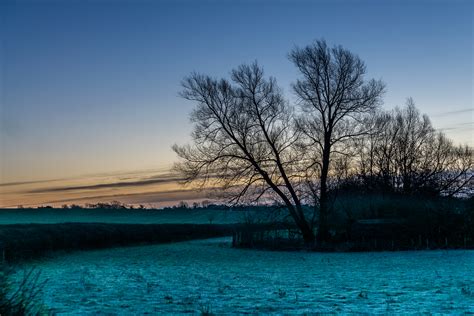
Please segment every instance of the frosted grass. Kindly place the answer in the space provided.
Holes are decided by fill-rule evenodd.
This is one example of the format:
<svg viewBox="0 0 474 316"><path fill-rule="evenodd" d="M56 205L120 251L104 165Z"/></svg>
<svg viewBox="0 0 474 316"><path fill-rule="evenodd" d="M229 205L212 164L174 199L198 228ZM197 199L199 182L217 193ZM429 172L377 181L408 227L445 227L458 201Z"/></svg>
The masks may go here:
<svg viewBox="0 0 474 316"><path fill-rule="evenodd" d="M162 313L173 314L212 312L218 314L245 313L363 313L394 314L445 313L449 314L474 313L474 251L424 251L361 253L272 252L230 248L228 238L215 239L150 246L122 248L74 253L34 263L42 272L42 278L50 279L41 293L44 303L60 314L151 314Z"/></svg>

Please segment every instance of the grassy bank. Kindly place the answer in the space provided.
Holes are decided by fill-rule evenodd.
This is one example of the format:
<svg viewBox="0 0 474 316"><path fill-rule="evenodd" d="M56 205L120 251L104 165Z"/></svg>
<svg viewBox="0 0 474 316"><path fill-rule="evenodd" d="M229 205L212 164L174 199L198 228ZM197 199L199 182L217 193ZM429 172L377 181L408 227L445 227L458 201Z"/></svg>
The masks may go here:
<svg viewBox="0 0 474 316"><path fill-rule="evenodd" d="M143 244L163 243L224 236L230 236L235 230L239 230L241 225L237 224L223 224L219 225L203 224L116 224L94 223L65 223L63 224L21 224L0 226L0 254L4 261L11 262L39 257L54 251L66 251L92 249Z"/></svg>

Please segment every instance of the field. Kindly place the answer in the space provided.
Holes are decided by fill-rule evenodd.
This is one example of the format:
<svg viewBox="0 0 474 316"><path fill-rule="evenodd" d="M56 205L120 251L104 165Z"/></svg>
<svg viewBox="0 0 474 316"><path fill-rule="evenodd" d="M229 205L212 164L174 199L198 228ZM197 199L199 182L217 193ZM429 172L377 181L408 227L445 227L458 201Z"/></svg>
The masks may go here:
<svg viewBox="0 0 474 316"><path fill-rule="evenodd" d="M57 313L77 314L106 314L207 313L312 313L316 312L417 314L422 313L474 313L474 251L442 251L346 253L274 252L231 248L229 238L213 239L147 246L78 252L29 263L22 268L28 269L33 266L41 271L41 279L48 280L39 297Z"/></svg>
<svg viewBox="0 0 474 316"><path fill-rule="evenodd" d="M63 223L61 224L24 224L0 225L0 250L1 258L9 263L13 263L51 255L58 251L67 252L78 250L85 250L109 248L125 246L166 243L190 240L230 236L237 230L241 229L242 225L236 224L121 224L99 223ZM262 225L252 227L255 229L261 229Z"/></svg>
<svg viewBox="0 0 474 316"><path fill-rule="evenodd" d="M141 246L70 252L49 253L23 262L16 270L16 279L21 281L23 272L34 268L41 273L40 282L47 281L37 300L58 314L88 315L97 314L182 314L277 313L289 314L320 313L358 313L401 314L440 313L458 314L474 312L474 250L407 251L399 252L335 253L265 251L231 248L229 236L218 238ZM147 241L160 243L224 235L207 227L226 229L227 225L245 221L245 212L224 210L162 210L158 211L122 210L0 210L0 228L4 231L24 227L31 231L20 239L36 241L45 249L79 249L120 246ZM35 230L44 235L40 238L34 237ZM173 229L163 235L161 229ZM9 233L10 239L20 240ZM169 240L160 240L165 234ZM15 233L25 234L24 230Z"/></svg>
<svg viewBox="0 0 474 316"><path fill-rule="evenodd" d="M212 221L213 223L228 224L234 223L242 221L243 212L230 211L226 210L204 210L182 209L160 210L118 210L96 209L0 209L0 225L13 224L27 224L31 223L44 224L64 223L69 222L94 223L115 223L138 224L161 224L174 223L185 224L189 223L196 224L208 224Z"/></svg>
<svg viewBox="0 0 474 316"><path fill-rule="evenodd" d="M153 244L231 235L234 230L238 228L245 218L245 211L233 211L222 209L192 210L188 209L156 210L114 210L92 209L73 210L51 209L38 209L6 210L0 210L0 254L2 258L10 262L44 256L56 251L66 251L102 248L143 244Z"/></svg>

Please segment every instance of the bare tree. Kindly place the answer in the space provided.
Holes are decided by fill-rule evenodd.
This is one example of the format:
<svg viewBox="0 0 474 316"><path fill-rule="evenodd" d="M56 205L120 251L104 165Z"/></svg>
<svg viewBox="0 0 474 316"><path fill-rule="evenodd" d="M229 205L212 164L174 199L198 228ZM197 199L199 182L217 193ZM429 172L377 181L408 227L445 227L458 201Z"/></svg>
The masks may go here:
<svg viewBox="0 0 474 316"><path fill-rule="evenodd" d="M374 116L369 124L373 124L372 132L357 144L359 155L359 173L366 180L375 180L377 184L395 191L401 191L407 194L423 193L439 194L452 196L461 192L467 187L472 186L474 181L474 162L472 148L465 146L456 146L441 132L436 131L427 115L421 115L416 108L413 100L409 98L405 107L388 112L381 112Z"/></svg>
<svg viewBox="0 0 474 316"><path fill-rule="evenodd" d="M412 99L410 97L407 101L407 106L403 109L396 109L394 118L397 135L395 139L396 154L395 155L395 163L398 169L399 179L402 183L403 190L407 193L411 192L413 187L416 187L415 180L416 171L418 166L422 162L424 146L431 141L434 133L434 129L428 116L423 114L421 117L419 112L416 108Z"/></svg>
<svg viewBox="0 0 474 316"><path fill-rule="evenodd" d="M294 129L293 118L294 112L285 99L273 78L265 79L263 70L255 63L251 65L243 65L232 71L230 81L223 79L218 80L199 74L193 74L184 80L181 96L198 104L190 119L194 123L193 146L176 146L172 147L182 160L174 166L189 181L197 182L201 185L216 184L230 193L230 201L237 203L246 197L255 200L272 197L285 205L307 244L314 243L315 238L311 221L307 220L302 207L300 158L295 148L301 132Z"/></svg>
<svg viewBox="0 0 474 316"><path fill-rule="evenodd" d="M439 193L454 195L473 183L473 155L470 147L455 147L442 133L436 132L427 116L421 116L410 98L406 108L383 113L378 109L385 87L380 80L365 80L366 67L359 57L339 46L330 49L322 39L304 48L296 48L288 55L301 73L301 78L292 86L298 98L297 112L285 99L274 78L265 78L262 68L256 64L240 66L232 71L230 80L220 79L194 73L183 80L181 96L198 104L190 116L194 126L192 145L172 146L181 159L174 167L184 176L186 183L192 182L203 187L215 185L224 190L229 201L235 203L264 200L277 202L286 207L307 244L315 242L314 226L318 217L318 240L324 241L329 239L330 186L357 175L363 175L364 181L375 179L385 187L410 193L427 187ZM315 205L313 214L305 214L303 203Z"/></svg>
<svg viewBox="0 0 474 316"><path fill-rule="evenodd" d="M299 127L301 131L307 138L308 151L312 151L312 156L316 152L318 158L310 165L319 169L319 206L320 210L319 221L318 240L326 240L329 236L329 230L327 220L329 210L328 199L328 180L331 164L331 160L334 155L345 154L345 143L366 134L362 122L366 115L373 112L381 102L381 98L384 91L384 83L374 80L364 81L366 70L364 62L357 56L340 46L329 48L324 40L319 40L303 48L296 48L290 53L289 57L301 73L301 78L292 86L303 108L304 114L299 120Z"/></svg>

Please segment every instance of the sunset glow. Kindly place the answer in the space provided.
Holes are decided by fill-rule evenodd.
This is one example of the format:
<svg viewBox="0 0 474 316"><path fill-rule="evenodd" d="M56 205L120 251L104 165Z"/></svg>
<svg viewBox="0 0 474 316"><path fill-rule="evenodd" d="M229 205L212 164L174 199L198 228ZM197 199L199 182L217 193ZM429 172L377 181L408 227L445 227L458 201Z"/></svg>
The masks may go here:
<svg viewBox="0 0 474 316"><path fill-rule="evenodd" d="M144 1L63 1L6 1L0 4L1 27L0 76L0 207L82 204L116 200L133 205L143 204L157 207L173 205L181 201L197 201L210 198L207 192L180 185L171 168L177 158L170 146L189 142L191 130L189 115L196 105L179 97L182 79L193 71L204 72L217 77L227 77L229 70L238 65L256 60L264 66L266 75L274 76L291 103L296 101L290 85L296 80L295 70L287 57L292 47L304 45L317 38L325 38L331 45L341 43L366 61L369 76L382 79L387 85L383 108L388 109L403 105L407 97L413 97L420 111L430 116L436 128L445 132L455 143L473 145L473 29L472 4L468 1L435 1L426 6L426 1L364 1L346 2L314 1L238 2Z"/></svg>

